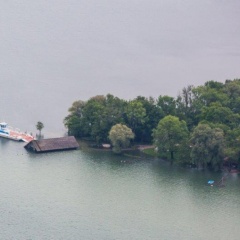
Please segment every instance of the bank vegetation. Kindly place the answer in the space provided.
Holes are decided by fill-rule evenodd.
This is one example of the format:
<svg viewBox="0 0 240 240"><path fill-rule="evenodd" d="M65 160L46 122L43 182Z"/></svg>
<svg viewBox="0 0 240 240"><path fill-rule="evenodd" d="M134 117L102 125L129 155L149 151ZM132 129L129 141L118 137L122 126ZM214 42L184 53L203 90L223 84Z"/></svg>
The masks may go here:
<svg viewBox="0 0 240 240"><path fill-rule="evenodd" d="M202 168L208 167L218 169L222 167L223 163L237 166L240 160L240 79L228 80L223 83L215 81L207 81L204 85L195 87L191 85L183 88L181 92L176 98L165 95L160 95L157 99L150 97L139 96L132 100L124 100L110 94L103 96L101 95L95 96L86 101L79 100L74 102L69 109L69 113L63 121L68 130L69 135L73 135L80 138L87 138L93 140L99 145L103 143L111 143L116 152L121 152L121 147L126 147L131 143L138 143L153 144L157 152L158 156L168 159L172 162L178 162Z"/></svg>

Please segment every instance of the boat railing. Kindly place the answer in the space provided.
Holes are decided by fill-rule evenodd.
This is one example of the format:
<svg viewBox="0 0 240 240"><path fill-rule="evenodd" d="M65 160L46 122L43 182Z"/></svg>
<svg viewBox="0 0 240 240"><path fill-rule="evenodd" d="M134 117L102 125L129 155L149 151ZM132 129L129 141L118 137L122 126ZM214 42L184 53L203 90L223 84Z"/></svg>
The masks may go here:
<svg viewBox="0 0 240 240"><path fill-rule="evenodd" d="M15 131L20 133L21 132L19 128L15 128Z"/></svg>

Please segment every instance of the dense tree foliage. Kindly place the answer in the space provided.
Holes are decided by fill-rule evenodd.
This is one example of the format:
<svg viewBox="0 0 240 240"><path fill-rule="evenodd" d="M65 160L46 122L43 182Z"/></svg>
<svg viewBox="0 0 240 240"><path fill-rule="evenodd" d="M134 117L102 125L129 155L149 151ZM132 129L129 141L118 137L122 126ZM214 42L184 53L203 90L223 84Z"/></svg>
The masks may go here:
<svg viewBox="0 0 240 240"><path fill-rule="evenodd" d="M93 97L86 102L79 100L80 101L75 101L69 109L69 115L64 119L64 123L68 130L69 134L74 135L78 137L85 138L89 138L94 140L98 143L104 142L108 141L108 133L113 125L124 122L124 113L126 105L126 101L113 96L109 94L106 96L97 96Z"/></svg>
<svg viewBox="0 0 240 240"><path fill-rule="evenodd" d="M209 125L205 124L199 124L194 130L191 137L190 141L191 143L191 156L192 160L198 167L199 168L205 168L206 166L207 165L216 168L216 167L220 168L224 156L223 152L224 146L224 134L222 130L218 128L211 128Z"/></svg>
<svg viewBox="0 0 240 240"><path fill-rule="evenodd" d="M39 136L41 136L41 132L44 127L44 124L42 122L38 121L36 125L36 128L39 132Z"/></svg>
<svg viewBox="0 0 240 240"><path fill-rule="evenodd" d="M135 100L131 101L129 101L125 109L125 116L126 124L133 130L136 135L137 140L138 139L141 139L142 131L146 121L146 110L143 106L142 102Z"/></svg>
<svg viewBox="0 0 240 240"><path fill-rule="evenodd" d="M129 147L130 143L130 140L134 138L134 134L133 134L132 130L125 125L119 124L115 124L111 129L109 133L109 138L113 146L113 151L116 153L121 153L122 149L122 148L126 148Z"/></svg>
<svg viewBox="0 0 240 240"><path fill-rule="evenodd" d="M164 113L163 112L158 106L156 103L156 101L151 97L147 99L147 98L140 96L138 96L135 100L141 103L142 103L142 105L145 110L146 114L144 118L144 124L141 125L141 128L137 129L140 130L136 133L134 134L138 134L136 137L136 141L146 142L148 143L152 141L152 133L153 129L157 126L159 121L164 117Z"/></svg>
<svg viewBox="0 0 240 240"><path fill-rule="evenodd" d="M186 149L186 145L188 138L189 133L187 127L186 122L182 120L180 122L179 118L174 116L169 115L160 120L160 121L156 129L155 128L153 134L154 138L154 142L157 147L158 152L162 153L163 156L164 152L167 157L169 152L170 158L173 163L174 157L174 153L177 152L177 153L182 152Z"/></svg>
<svg viewBox="0 0 240 240"><path fill-rule="evenodd" d="M209 166L216 168L222 164L224 157L236 162L240 160L240 78L233 80L227 80L223 83L211 80L206 82L204 85L195 87L191 85L184 87L180 93L176 98L165 95L161 95L156 99L139 96L132 100L124 100L109 94L105 96L95 96L86 101L75 101L69 109L69 115L64 119L64 123L68 130L69 134L84 138L88 138L100 143L109 141L108 134L111 128L117 124L123 124L132 130L135 136L134 142L150 143L154 143L158 146L160 155L164 153L159 150L165 151L169 150L169 158L177 157L175 158L183 161L195 163L204 167ZM176 133L176 139L172 139L165 147L158 142L157 138L161 139L160 129L165 130L162 126L163 122L168 126L174 123L172 127ZM184 134L184 143L181 147L175 148L179 144L178 129L184 126L188 130L187 138ZM201 142L202 138L207 135L209 138L206 143ZM205 147L197 148L198 144ZM177 121L182 124L177 126ZM205 154L208 156L200 159ZM192 146L191 150L188 146Z"/></svg>

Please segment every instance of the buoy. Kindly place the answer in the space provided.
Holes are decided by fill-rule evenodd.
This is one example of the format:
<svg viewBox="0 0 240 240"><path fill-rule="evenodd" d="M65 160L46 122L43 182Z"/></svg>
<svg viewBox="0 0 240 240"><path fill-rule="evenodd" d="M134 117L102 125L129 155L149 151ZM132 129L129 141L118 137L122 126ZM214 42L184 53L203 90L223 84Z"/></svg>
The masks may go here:
<svg viewBox="0 0 240 240"><path fill-rule="evenodd" d="M209 180L208 183L209 184L211 185L215 182L213 180Z"/></svg>

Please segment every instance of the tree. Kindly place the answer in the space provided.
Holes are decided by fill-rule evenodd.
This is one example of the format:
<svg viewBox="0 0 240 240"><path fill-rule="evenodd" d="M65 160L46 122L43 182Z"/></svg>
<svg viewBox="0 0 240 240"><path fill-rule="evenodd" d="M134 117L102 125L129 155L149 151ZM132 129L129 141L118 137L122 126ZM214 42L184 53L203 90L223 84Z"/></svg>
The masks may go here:
<svg viewBox="0 0 240 240"><path fill-rule="evenodd" d="M230 80L226 80L225 87L224 86L224 91L228 96L229 97L228 106L234 113L239 113L240 109L240 79L236 79L232 81Z"/></svg>
<svg viewBox="0 0 240 240"><path fill-rule="evenodd" d="M158 101L157 99L157 104L159 108L163 111L164 115L164 116L171 115L175 115L176 113L176 102L174 98L166 95L162 96L159 96Z"/></svg>
<svg viewBox="0 0 240 240"><path fill-rule="evenodd" d="M122 148L125 148L129 146L130 144L130 140L134 138L134 134L133 134L132 130L125 125L119 124L115 124L111 129L109 133L109 138L113 146L113 151L116 153L121 153Z"/></svg>
<svg viewBox="0 0 240 240"><path fill-rule="evenodd" d="M80 137L89 138L95 141L99 144L108 140L108 134L112 126L118 123L123 123L123 114L126 103L127 102L114 96L110 94L106 95L108 96L99 95L92 97L86 102L80 100L73 102L72 106L68 110L69 114L64 120L64 124L68 129L68 133L75 136Z"/></svg>
<svg viewBox="0 0 240 240"><path fill-rule="evenodd" d="M226 146L225 153L228 158L232 161L235 162L239 162L240 164L240 128L234 128L236 129L229 130L227 131L225 139L226 139Z"/></svg>
<svg viewBox="0 0 240 240"><path fill-rule="evenodd" d="M64 120L64 124L68 129L68 134L80 137L83 137L85 132L84 131L85 129L83 125L83 114L84 108L86 104L84 101L79 100L74 102L73 102L72 106L68 109L69 114Z"/></svg>
<svg viewBox="0 0 240 240"><path fill-rule="evenodd" d="M72 115L68 115L64 120L64 124L68 129L68 133L69 135L73 135L77 137L82 137L84 136L83 131L82 121L81 117L80 117L75 114L70 114Z"/></svg>
<svg viewBox="0 0 240 240"><path fill-rule="evenodd" d="M176 152L180 152L178 153L185 151L187 144L189 132L188 131L187 126L185 121L180 121L178 117L173 116L169 115L160 120L158 125L156 129L153 131L154 141L154 142L157 147L159 153L170 153L171 164L172 162L173 164L174 157L174 153Z"/></svg>
<svg viewBox="0 0 240 240"><path fill-rule="evenodd" d="M83 110L86 103L84 101L80 100L73 102L72 106L67 110L71 113L69 114L73 114L77 116L82 117L83 113Z"/></svg>
<svg viewBox="0 0 240 240"><path fill-rule="evenodd" d="M101 98L99 102L99 98L91 98L86 104L83 114L83 125L87 134L94 140L99 144L103 139L104 141L105 135L107 138L107 133L104 129L104 125L105 109L104 103Z"/></svg>
<svg viewBox="0 0 240 240"><path fill-rule="evenodd" d="M142 131L144 124L146 120L146 110L141 102L137 100L132 100L134 101L129 101L126 107L125 112L126 119L126 123L133 131L136 137L137 142L138 141L141 141L142 137Z"/></svg>
<svg viewBox="0 0 240 240"><path fill-rule="evenodd" d="M238 114L234 114L231 110L231 109L227 107L223 107L220 102L212 102L207 108L206 106L202 107L201 112L201 116L200 114L201 120L204 120L215 123L221 123L226 125L230 127L234 127L239 126L240 120L240 115Z"/></svg>
<svg viewBox="0 0 240 240"><path fill-rule="evenodd" d="M205 84L204 85L212 89L222 90L224 86L224 84L223 83L212 80L205 82Z"/></svg>
<svg viewBox="0 0 240 240"><path fill-rule="evenodd" d="M232 99L238 98L240 94L240 79L234 79L233 81L229 80L226 80L224 88L224 92Z"/></svg>
<svg viewBox="0 0 240 240"><path fill-rule="evenodd" d="M36 125L36 127L39 132L39 136L41 136L41 131L44 127L44 124L42 122L38 121Z"/></svg>
<svg viewBox="0 0 240 240"><path fill-rule="evenodd" d="M195 98L194 92L194 87L191 85L188 86L183 88L181 93L178 96L176 100L176 116L177 116L182 120L186 121L187 125L190 130L198 124L198 116L200 112L201 107Z"/></svg>
<svg viewBox="0 0 240 240"><path fill-rule="evenodd" d="M148 143L152 142L152 130L157 127L158 124L161 118L162 119L164 117L164 113L163 112L156 104L156 103L155 99L151 97L147 98L142 96L138 96L135 100L142 103L142 106L145 108L146 114L144 123L140 129L139 127L139 131L138 135L141 136L141 142L148 142ZM135 133L136 135L138 134L136 133Z"/></svg>
<svg viewBox="0 0 240 240"><path fill-rule="evenodd" d="M220 105L226 106L229 100L227 95L224 91L220 89L212 88L207 85L208 86L199 86L195 88L193 88L193 92L195 100L198 100L201 104L203 106L208 106L212 103L214 102L218 102L222 104Z"/></svg>
<svg viewBox="0 0 240 240"><path fill-rule="evenodd" d="M208 166L210 166L214 168L220 168L220 166L223 160L224 146L224 134L222 129L216 128L211 128L209 125L205 124L199 124L194 130L191 137L190 141L191 145L191 153L190 155L192 160L194 164L196 164L198 168L205 168Z"/></svg>
<svg viewBox="0 0 240 240"><path fill-rule="evenodd" d="M68 129L68 133L78 137L90 139L95 141L99 144L109 141L108 135L111 127L119 123L124 124L130 128L134 133L135 137L135 141L147 143L152 142L154 136L152 133L154 128L156 130L160 120L169 115L178 117L180 122L186 122L188 130L192 132L199 123L204 123L209 125L211 129L219 128L224 131L224 137L227 138L227 131L240 128L240 79L228 80L224 83L211 80L206 82L204 85L195 87L190 85L182 89L179 95L175 98L166 95L160 96L156 99L139 96L132 100L127 101L116 97L110 94L105 96L101 95L95 96L86 101L75 101L69 109L69 114L64 120L64 124ZM162 149L168 155L170 151L172 160L174 151L179 152L180 147L171 152L170 148ZM232 148L229 144L228 147L233 153L237 147ZM188 149L189 144L185 143L185 148ZM179 158L179 154L175 154L176 159ZM181 147L181 153L184 145L182 142Z"/></svg>

